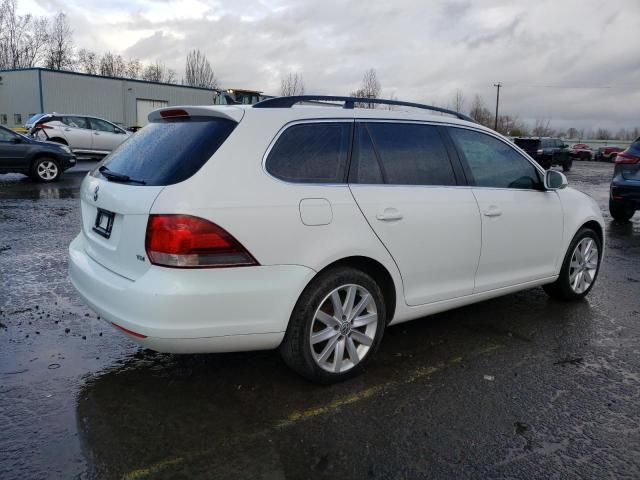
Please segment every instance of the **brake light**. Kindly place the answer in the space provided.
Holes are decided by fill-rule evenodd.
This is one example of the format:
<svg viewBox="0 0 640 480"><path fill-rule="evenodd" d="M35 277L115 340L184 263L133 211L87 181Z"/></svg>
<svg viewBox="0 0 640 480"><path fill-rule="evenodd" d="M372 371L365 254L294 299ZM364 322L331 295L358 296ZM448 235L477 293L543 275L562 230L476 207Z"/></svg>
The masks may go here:
<svg viewBox="0 0 640 480"><path fill-rule="evenodd" d="M621 152L617 154L615 161L616 164L633 164L640 163L640 157L632 155L626 152Z"/></svg>
<svg viewBox="0 0 640 480"><path fill-rule="evenodd" d="M53 129L54 127L45 124L41 124L36 126L37 129Z"/></svg>
<svg viewBox="0 0 640 480"><path fill-rule="evenodd" d="M222 228L207 220L187 215L150 215L148 222L145 243L147 255L152 264L177 268L204 268L250 266L259 265L253 256L230 234Z"/></svg>
<svg viewBox="0 0 640 480"><path fill-rule="evenodd" d="M164 110L160 111L160 116L163 118L179 118L188 117L190 116L188 112L182 109L171 109L167 110Z"/></svg>

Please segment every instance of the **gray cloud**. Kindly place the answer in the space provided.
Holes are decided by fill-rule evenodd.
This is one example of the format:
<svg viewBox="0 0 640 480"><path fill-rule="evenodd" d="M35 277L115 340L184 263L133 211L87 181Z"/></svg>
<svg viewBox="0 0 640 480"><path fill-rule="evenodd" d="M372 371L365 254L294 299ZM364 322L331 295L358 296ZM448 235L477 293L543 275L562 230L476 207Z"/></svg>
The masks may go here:
<svg viewBox="0 0 640 480"><path fill-rule="evenodd" d="M181 74L188 49L199 48L207 54L224 86L255 88L277 94L281 76L293 70L303 73L307 92L345 94L357 87L366 68L376 68L386 96L393 92L398 98L447 104L456 88L461 88L469 101L478 93L491 105L495 94L493 83L503 81L502 110L523 119L550 118L554 127L631 127L639 125L640 85L640 40L635 33L640 22L640 2L636 0L605 1L601 0L488 0L480 2L443 0L400 0L393 2L334 0L247 0L206 2L201 16L190 14L201 6L196 0L178 7L178 0L115 0L118 2L34 0L49 5L56 5L68 12L76 34L76 44L100 50L115 49L144 61L160 60Z"/></svg>

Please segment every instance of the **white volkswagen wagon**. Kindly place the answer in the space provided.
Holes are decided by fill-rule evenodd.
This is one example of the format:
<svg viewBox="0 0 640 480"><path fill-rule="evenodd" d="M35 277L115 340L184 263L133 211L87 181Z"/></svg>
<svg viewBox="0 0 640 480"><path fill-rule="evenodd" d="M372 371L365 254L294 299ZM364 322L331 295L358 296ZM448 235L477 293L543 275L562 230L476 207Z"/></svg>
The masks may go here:
<svg viewBox="0 0 640 480"><path fill-rule="evenodd" d="M70 278L81 296L101 317L145 347L164 352L187 353L279 349L287 364L306 377L323 383L344 379L362 370L380 344L386 326L541 285L551 296L572 301L588 295L597 277L604 246L603 219L595 200L570 188L561 172L542 170L528 155L501 136L457 113L401 101L393 104L417 107L413 112L353 108L355 102L386 103L380 100L307 96L275 98L252 106L174 107L151 112L148 125L115 151L84 179L81 189L82 231L70 245ZM309 105L310 101L341 101L328 107ZM426 114L429 109L453 116Z"/></svg>

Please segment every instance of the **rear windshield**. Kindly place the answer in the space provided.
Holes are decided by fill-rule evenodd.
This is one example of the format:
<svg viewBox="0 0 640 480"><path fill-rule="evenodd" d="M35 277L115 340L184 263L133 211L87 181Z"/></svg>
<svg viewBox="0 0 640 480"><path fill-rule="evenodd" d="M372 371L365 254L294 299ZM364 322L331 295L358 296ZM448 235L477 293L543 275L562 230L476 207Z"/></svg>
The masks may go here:
<svg viewBox="0 0 640 480"><path fill-rule="evenodd" d="M640 156L640 138L638 138L635 142L634 141L628 149L628 152L632 155L636 156Z"/></svg>
<svg viewBox="0 0 640 480"><path fill-rule="evenodd" d="M102 161L98 168L104 165L114 174L125 175L131 179L133 184L142 184L156 186L171 185L185 180L197 172L211 157L224 142L236 126L236 122L226 119L210 117L190 117L186 119L161 120L149 124L134 134ZM99 175L97 168L94 174Z"/></svg>

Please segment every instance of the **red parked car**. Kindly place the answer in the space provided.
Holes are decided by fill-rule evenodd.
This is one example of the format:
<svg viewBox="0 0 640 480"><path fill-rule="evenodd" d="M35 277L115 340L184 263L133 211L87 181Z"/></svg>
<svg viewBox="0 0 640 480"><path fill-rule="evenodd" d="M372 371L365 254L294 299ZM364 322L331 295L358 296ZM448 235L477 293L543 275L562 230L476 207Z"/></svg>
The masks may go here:
<svg viewBox="0 0 640 480"><path fill-rule="evenodd" d="M586 144L582 143L578 143L570 147L569 153L570 157L581 160L593 160L593 150Z"/></svg>
<svg viewBox="0 0 640 480"><path fill-rule="evenodd" d="M614 162L616 158L617 154L625 150L624 148L616 146L609 146L605 147L599 147L595 154L595 161L601 161Z"/></svg>

